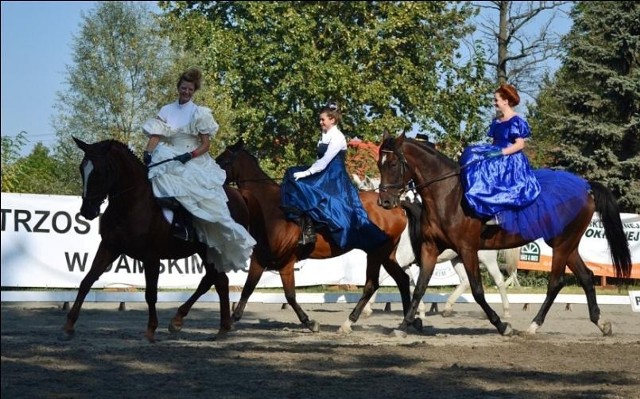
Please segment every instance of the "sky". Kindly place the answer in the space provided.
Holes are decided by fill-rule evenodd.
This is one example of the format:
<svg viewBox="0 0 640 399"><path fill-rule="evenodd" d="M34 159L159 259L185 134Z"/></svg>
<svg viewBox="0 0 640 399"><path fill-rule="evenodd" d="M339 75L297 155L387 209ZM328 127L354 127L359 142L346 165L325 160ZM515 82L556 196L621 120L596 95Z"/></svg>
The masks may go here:
<svg viewBox="0 0 640 399"><path fill-rule="evenodd" d="M55 133L51 125L51 119L56 113L53 107L56 97L56 92L63 90L65 81L66 65L72 65L72 51L73 37L79 33L82 20L81 13L90 11L97 3L90 1L1 1L1 8L1 132L3 136L14 136L24 130L29 141L24 149L28 154L36 143L41 142L50 148L56 141Z"/></svg>
<svg viewBox="0 0 640 399"><path fill-rule="evenodd" d="M56 138L51 122L56 113L54 108L56 93L65 89L66 67L72 65L72 48L74 37L79 35L82 22L82 14L86 14L94 9L98 2L92 1L1 1L1 83L1 132L3 136L15 136L24 130L29 141L23 149L23 155L28 155L35 144L41 142L46 146L52 148ZM562 26L558 26L559 34L568 32L570 22L565 19Z"/></svg>

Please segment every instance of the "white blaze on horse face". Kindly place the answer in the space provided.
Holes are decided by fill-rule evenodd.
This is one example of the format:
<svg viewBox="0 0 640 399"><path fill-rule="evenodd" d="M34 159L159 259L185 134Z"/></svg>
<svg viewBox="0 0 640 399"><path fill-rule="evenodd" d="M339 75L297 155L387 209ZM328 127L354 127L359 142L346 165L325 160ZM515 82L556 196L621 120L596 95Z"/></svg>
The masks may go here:
<svg viewBox="0 0 640 399"><path fill-rule="evenodd" d="M88 160L84 167L83 174L83 197L87 197L88 181L89 177L94 168L92 161Z"/></svg>
<svg viewBox="0 0 640 399"><path fill-rule="evenodd" d="M387 154L383 154L381 162L382 165L384 165L387 160Z"/></svg>

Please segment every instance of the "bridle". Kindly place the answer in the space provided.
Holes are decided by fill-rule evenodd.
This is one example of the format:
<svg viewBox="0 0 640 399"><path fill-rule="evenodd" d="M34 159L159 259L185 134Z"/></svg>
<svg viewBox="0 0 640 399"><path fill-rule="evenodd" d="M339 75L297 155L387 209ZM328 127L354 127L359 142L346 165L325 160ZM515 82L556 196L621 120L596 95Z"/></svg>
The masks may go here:
<svg viewBox="0 0 640 399"><path fill-rule="evenodd" d="M408 179L406 183L404 183L405 179L405 174L409 169L409 165L401 148L400 148L397 153L393 150L381 150L381 152L394 154L400 160L400 182L394 183L380 184L379 191L387 193L389 189L397 189L397 191L388 193L388 194L393 195L396 199L400 199L404 194L410 191L416 191L420 189L425 188L434 183L456 176L460 175L461 169L467 166L460 167L453 171L445 173L432 179L426 181L416 185L413 179Z"/></svg>

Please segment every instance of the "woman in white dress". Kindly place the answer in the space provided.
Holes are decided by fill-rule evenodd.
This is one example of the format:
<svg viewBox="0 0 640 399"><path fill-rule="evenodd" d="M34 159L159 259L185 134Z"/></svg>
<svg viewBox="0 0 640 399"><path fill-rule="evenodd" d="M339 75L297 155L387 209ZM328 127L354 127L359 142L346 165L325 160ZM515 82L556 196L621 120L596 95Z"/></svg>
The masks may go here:
<svg viewBox="0 0 640 399"><path fill-rule="evenodd" d="M143 126L143 131L149 138L144 157L145 164L150 165L149 176L156 198L175 198L193 217L193 224L199 240L208 246L207 260L214 262L219 271L227 272L245 269L256 242L244 227L234 221L226 204L228 200L222 186L226 178L226 174L209 154L210 138L217 133L218 126L209 108L196 105L192 100L194 93L200 88L202 75L199 69L190 68L181 75L177 82L178 100L162 107L155 118L148 120Z"/></svg>

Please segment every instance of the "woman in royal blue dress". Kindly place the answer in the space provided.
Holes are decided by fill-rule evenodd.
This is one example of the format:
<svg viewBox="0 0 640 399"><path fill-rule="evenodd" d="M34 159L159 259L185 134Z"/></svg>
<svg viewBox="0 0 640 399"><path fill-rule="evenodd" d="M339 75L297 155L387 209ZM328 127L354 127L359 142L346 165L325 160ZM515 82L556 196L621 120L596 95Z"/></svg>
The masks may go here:
<svg viewBox="0 0 640 399"><path fill-rule="evenodd" d="M322 132L322 136L317 145L317 160L309 167L298 166L287 169L281 189L282 206L289 218L300 221L302 234L299 244L304 245L314 243L316 238L314 224L326 226L334 243L343 248L358 248L365 251L377 247L389 237L370 221L360 199L358 192L352 183L345 167L345 159L347 147L346 138L337 126L341 119L341 113L335 103L329 103L320 110L319 121Z"/></svg>
<svg viewBox="0 0 640 399"><path fill-rule="evenodd" d="M568 221L574 218L586 199L589 188L587 181L567 172L545 169L533 170L523 150L525 146L525 140L532 136L528 123L513 110L521 100L515 86L503 84L494 92L494 105L500 116L492 121L488 135L493 140L492 144L473 145L466 148L461 157L461 178L465 193L466 203L476 215L488 224L496 224L511 233L517 233L531 240L541 237L550 238L560 233Z"/></svg>

